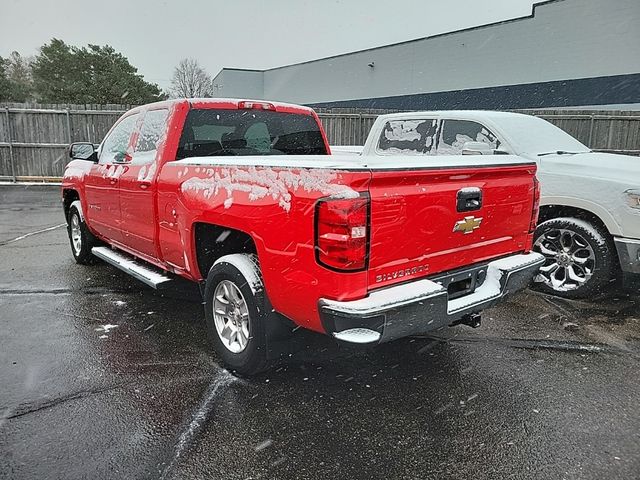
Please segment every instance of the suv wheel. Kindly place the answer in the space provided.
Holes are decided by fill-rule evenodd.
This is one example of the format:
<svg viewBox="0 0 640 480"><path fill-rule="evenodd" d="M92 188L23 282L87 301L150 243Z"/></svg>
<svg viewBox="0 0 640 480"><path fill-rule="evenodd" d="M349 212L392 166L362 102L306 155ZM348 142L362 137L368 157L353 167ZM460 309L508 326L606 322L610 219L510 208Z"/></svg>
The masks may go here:
<svg viewBox="0 0 640 480"><path fill-rule="evenodd" d="M554 218L544 222L537 227L534 242L534 250L544 255L546 260L535 279L535 285L541 291L567 298L584 298L599 292L606 287L614 276L615 257L613 252L614 246L608 235L599 228L586 221L574 218Z"/></svg>

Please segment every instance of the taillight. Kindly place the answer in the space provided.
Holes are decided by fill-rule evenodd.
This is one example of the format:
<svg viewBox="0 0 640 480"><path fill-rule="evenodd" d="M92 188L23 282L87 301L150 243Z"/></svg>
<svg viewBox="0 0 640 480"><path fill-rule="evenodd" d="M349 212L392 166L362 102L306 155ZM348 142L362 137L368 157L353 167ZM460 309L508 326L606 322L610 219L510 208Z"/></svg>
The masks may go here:
<svg viewBox="0 0 640 480"><path fill-rule="evenodd" d="M538 222L540 201L540 187L539 182L535 176L533 177L534 183L534 196L533 207L529 229L529 233L534 233Z"/></svg>
<svg viewBox="0 0 640 480"><path fill-rule="evenodd" d="M355 271L365 269L367 265L369 242L369 198L366 194L359 197L350 199L321 199L316 205L316 226L315 245L316 259L320 264L332 269L343 271Z"/></svg>
<svg viewBox="0 0 640 480"><path fill-rule="evenodd" d="M266 102L242 101L238 102L238 109L246 109L269 110L275 110L275 106L273 104Z"/></svg>

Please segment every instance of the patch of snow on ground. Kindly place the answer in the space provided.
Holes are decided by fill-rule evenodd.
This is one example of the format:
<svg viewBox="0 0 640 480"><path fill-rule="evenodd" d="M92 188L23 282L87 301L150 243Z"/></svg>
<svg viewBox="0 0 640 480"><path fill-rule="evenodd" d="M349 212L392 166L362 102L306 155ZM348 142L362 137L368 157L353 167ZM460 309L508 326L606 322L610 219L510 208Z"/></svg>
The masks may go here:
<svg viewBox="0 0 640 480"><path fill-rule="evenodd" d="M113 329L118 327L118 325L108 324L104 324L106 325L102 325L94 330L98 331L102 331L106 333L110 333L108 332Z"/></svg>

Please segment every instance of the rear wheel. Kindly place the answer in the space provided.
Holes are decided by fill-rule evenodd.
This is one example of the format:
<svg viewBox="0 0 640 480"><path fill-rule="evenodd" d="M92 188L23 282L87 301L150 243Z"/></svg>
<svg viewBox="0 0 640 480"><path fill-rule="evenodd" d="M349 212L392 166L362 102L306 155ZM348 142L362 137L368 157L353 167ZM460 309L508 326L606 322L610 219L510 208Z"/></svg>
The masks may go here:
<svg viewBox="0 0 640 480"><path fill-rule="evenodd" d="M583 298L599 292L606 287L614 276L615 258L613 252L614 247L608 235L597 227L583 220L568 217L551 219L540 224L535 231L534 250L545 255L545 262L535 279L535 285L539 290L567 298Z"/></svg>
<svg viewBox="0 0 640 480"><path fill-rule="evenodd" d="M266 369L268 365L266 351L265 308L266 300L259 269L254 255L242 254L235 254L222 257L211 267L206 281L205 294L205 311L208 335L216 351L226 366L240 375L254 375Z"/></svg>
<svg viewBox="0 0 640 480"><path fill-rule="evenodd" d="M68 233L70 241L72 253L77 263L82 264L91 264L95 257L91 253L92 247L96 244L96 240L87 227L80 212L79 206L74 202L71 206L68 213Z"/></svg>

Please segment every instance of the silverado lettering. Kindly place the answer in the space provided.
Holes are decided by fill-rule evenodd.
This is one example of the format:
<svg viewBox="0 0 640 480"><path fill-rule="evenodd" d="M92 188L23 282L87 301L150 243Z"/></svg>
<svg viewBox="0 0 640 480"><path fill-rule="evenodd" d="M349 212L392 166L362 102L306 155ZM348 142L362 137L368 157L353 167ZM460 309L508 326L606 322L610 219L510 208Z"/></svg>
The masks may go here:
<svg viewBox="0 0 640 480"><path fill-rule="evenodd" d="M395 279L400 277L409 276L428 271L429 266L425 264L426 265L415 266L415 267L398 270L388 273L381 274L376 276L376 283L378 283L389 280Z"/></svg>

